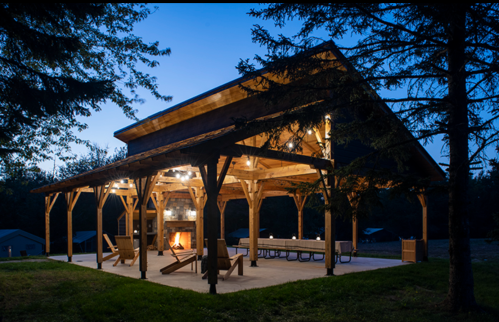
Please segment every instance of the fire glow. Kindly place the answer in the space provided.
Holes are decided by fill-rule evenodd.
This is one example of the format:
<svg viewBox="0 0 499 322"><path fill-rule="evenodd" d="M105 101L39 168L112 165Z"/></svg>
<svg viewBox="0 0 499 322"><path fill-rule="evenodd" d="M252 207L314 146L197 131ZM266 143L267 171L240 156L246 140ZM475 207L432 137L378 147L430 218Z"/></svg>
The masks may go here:
<svg viewBox="0 0 499 322"><path fill-rule="evenodd" d="M180 243L180 234L181 234L180 232L176 232L175 236L175 240L173 245L172 248L175 249L184 249L184 248Z"/></svg>

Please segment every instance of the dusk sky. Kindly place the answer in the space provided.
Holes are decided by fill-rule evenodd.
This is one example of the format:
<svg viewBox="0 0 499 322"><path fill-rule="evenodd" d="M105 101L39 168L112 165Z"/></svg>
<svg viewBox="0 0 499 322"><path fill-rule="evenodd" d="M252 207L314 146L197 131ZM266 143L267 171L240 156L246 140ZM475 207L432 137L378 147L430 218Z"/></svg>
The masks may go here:
<svg viewBox="0 0 499 322"><path fill-rule="evenodd" d="M137 91L147 101L143 104L134 106L138 109L137 118L142 119L240 77L235 67L240 59L253 58L255 54L265 55L266 49L252 42L251 29L254 24L259 24L274 31L274 35L281 33L289 36L299 28L299 22L295 22L282 30L274 29L272 21L265 21L250 17L247 13L252 8L258 7L258 4L154 4L160 8L143 21L135 26L134 34L143 38L145 42L159 41L160 48L171 48L171 55L158 59L160 67L143 69L157 78L160 94L173 96L173 101L165 103L157 100L145 91ZM108 103L102 106L102 111L92 113L92 117L80 119L89 125L89 129L77 134L82 139L97 143L101 147L109 147L111 154L115 148L126 145L113 136L114 132L135 123L126 117L116 105ZM440 157L441 141L436 141L435 144L424 146L436 161L448 163L446 159ZM77 145L72 152L80 155L87 153L87 148ZM54 162L50 161L39 165L45 170L53 170ZM341 44L353 41L346 38L335 42ZM316 34L327 40L326 35ZM62 161L57 161L57 165L62 165Z"/></svg>

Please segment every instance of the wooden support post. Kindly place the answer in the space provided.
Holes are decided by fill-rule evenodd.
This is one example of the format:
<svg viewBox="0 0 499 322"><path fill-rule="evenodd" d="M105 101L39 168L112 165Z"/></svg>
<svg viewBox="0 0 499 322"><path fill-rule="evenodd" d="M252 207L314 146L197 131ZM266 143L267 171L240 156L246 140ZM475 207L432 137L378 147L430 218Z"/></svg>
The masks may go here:
<svg viewBox="0 0 499 322"><path fill-rule="evenodd" d="M227 201L218 201L217 203L220 213L220 237L221 239L225 239L225 210L227 203Z"/></svg>
<svg viewBox="0 0 499 322"><path fill-rule="evenodd" d="M139 261L141 274L141 279L146 279L147 265L147 204L159 176L159 173L156 174L138 178L135 180L135 184L137 192L139 208L139 230L140 236L139 241L140 253L140 257Z"/></svg>
<svg viewBox="0 0 499 322"><path fill-rule="evenodd" d="M131 238L133 245L134 233L134 227L133 223L134 217L134 213L137 208L139 202L138 197L136 198L129 197L130 201L129 224L130 230L129 234Z"/></svg>
<svg viewBox="0 0 499 322"><path fill-rule="evenodd" d="M419 193L421 194L418 194L418 198L422 206L423 221L422 230L422 238L424 242L424 252L423 261L428 261L428 239L427 218L427 212L428 200L427 196L423 193Z"/></svg>
<svg viewBox="0 0 499 322"><path fill-rule="evenodd" d="M218 252L217 248L218 231L219 225L217 200L218 196L217 181L217 170L218 156L215 156L208 161L207 166L207 173L205 187L207 194L207 214L208 260L208 284L210 284L210 294L216 294L216 286L218 278Z"/></svg>
<svg viewBox="0 0 499 322"><path fill-rule="evenodd" d="M195 194L193 192L192 188L189 186L188 190L195 207L196 207L196 246L198 258L200 260L204 253L204 208L206 201L206 199L203 188L194 188Z"/></svg>
<svg viewBox="0 0 499 322"><path fill-rule="evenodd" d="M358 224L357 211L359 203L360 202L358 194L355 192L353 192L347 195L350 204L353 209L352 224L352 239L354 251L354 256L358 255L357 254L358 246Z"/></svg>
<svg viewBox="0 0 499 322"><path fill-rule="evenodd" d="M102 210L105 203L114 184L114 181L109 183L106 190L105 185L97 186L93 187L96 202L97 210L97 225L96 229L97 245L97 251L96 255L97 269L102 269L103 255L103 248L102 239L103 235L102 222Z"/></svg>
<svg viewBox="0 0 499 322"><path fill-rule="evenodd" d="M119 197L124 207L125 219L125 235L127 235L129 230L129 209L128 204L124 197L126 197L127 196L119 195ZM120 216L118 219L118 235L120 234L119 229L119 224ZM127 199L128 201L128 198Z"/></svg>
<svg viewBox="0 0 499 322"><path fill-rule="evenodd" d="M259 233L258 222L258 215L262 197L264 184L263 181L260 185L259 190L258 188L256 180L249 180L248 184L245 180L240 179L241 185L245 194L249 207L249 233L250 255L251 267L257 267L258 255L258 237Z"/></svg>
<svg viewBox="0 0 499 322"><path fill-rule="evenodd" d="M354 256L357 256L358 244L358 219L359 218L355 217L353 218L352 219L352 239L354 250Z"/></svg>
<svg viewBox="0 0 499 322"><path fill-rule="evenodd" d="M131 196L131 194L130 194L126 196L126 202L122 195L120 195L120 198L124 206L126 214L125 219L126 222L125 235L130 236L132 237L132 241L133 243L133 213L135 208L137 204L137 199L135 199L135 204Z"/></svg>
<svg viewBox="0 0 499 322"><path fill-rule="evenodd" d="M216 287L218 279L218 232L219 224L218 215L219 211L217 203L218 195L221 188L232 159L231 157L226 158L225 162L217 181L217 166L220 154L216 152L211 155L206 157L206 169L204 165L198 165L207 196L206 201L207 216L208 262L208 284L210 284L209 294L217 294ZM188 188L192 199L193 197L192 190Z"/></svg>
<svg viewBox="0 0 499 322"><path fill-rule="evenodd" d="M325 256L326 276L334 275L335 262L334 257L335 259L335 219L330 209L326 208L325 215ZM326 205L328 205L331 192L329 170L328 175L325 179L326 182L325 189L328 193L323 193Z"/></svg>
<svg viewBox="0 0 499 322"><path fill-rule="evenodd" d="M298 210L298 239L303 239L303 212L304 206L306 202L307 197L302 194L296 194L296 192L292 195Z"/></svg>
<svg viewBox="0 0 499 322"><path fill-rule="evenodd" d="M158 256L162 256L164 249L164 212L168 201L170 196L169 192L162 193L158 192L153 194L153 200L156 208L157 220L157 238L156 238L158 245Z"/></svg>
<svg viewBox="0 0 499 322"><path fill-rule="evenodd" d="M335 245L336 239L335 232L336 228L335 221L335 217L331 212L330 207L326 207L325 216L325 257L326 275L330 276L334 275L335 261ZM325 145L324 154L327 159L331 160L332 167L334 170L334 152L333 145L331 141L330 132L332 128L332 123L331 116L327 115L325 119ZM335 185L335 181L332 177L331 173L328 169L326 177L323 181L324 199L327 206L331 197L333 185Z"/></svg>
<svg viewBox="0 0 499 322"><path fill-rule="evenodd" d="M59 193L54 193L56 194L49 194L45 196L45 243L46 241L45 250L46 255L48 258L50 251L50 212L54 205Z"/></svg>
<svg viewBox="0 0 499 322"><path fill-rule="evenodd" d="M82 190L77 188L65 193L65 196L67 207L66 206L67 211L67 250L68 262L72 262L73 248L73 242L72 237L73 239L72 228L72 212L77 201L80 195Z"/></svg>

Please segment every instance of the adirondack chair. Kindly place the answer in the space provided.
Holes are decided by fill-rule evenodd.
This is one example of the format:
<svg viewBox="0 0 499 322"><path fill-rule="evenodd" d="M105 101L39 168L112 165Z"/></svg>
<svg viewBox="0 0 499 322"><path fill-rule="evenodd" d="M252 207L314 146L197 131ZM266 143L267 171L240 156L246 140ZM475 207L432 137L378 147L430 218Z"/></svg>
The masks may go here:
<svg viewBox="0 0 499 322"><path fill-rule="evenodd" d="M133 260L129 266L131 267L139 257L139 248L135 249L133 248L133 244L130 236L115 236L116 243L118 248L119 257L113 265L113 267L117 265L119 261L122 261L122 263L125 263L125 260L129 259Z"/></svg>
<svg viewBox="0 0 499 322"><path fill-rule="evenodd" d="M195 267L195 272L197 275L197 254L191 250L176 252L173 249L169 244L168 247L171 252L171 256L175 257L176 261L175 262L160 269L161 274L169 274L191 263L191 270L193 270L193 264Z"/></svg>
<svg viewBox="0 0 499 322"><path fill-rule="evenodd" d="M103 234L103 236L106 241L108 245L108 248L111 250L112 254L108 255L103 258L103 261L105 261L119 255L119 253L117 247L111 243L111 241L108 236L107 234Z"/></svg>
<svg viewBox="0 0 499 322"><path fill-rule="evenodd" d="M229 255L226 243L224 239L217 239L217 253L218 273L220 273L220 270L227 270L227 272L222 276L221 280L227 280L236 267L238 267L238 275L243 275L243 254L237 254L231 257ZM207 270L201 279L206 279L208 275L208 271ZM206 238L205 241L206 247L208 247L208 241Z"/></svg>

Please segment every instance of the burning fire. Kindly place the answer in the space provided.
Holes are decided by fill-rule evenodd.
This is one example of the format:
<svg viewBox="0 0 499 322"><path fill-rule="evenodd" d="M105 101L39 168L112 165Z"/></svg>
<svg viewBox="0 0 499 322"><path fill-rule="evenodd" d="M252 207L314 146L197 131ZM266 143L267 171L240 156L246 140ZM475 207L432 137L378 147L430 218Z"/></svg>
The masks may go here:
<svg viewBox="0 0 499 322"><path fill-rule="evenodd" d="M181 246L180 243L180 232L176 232L175 239L175 241L173 247L177 247Z"/></svg>

